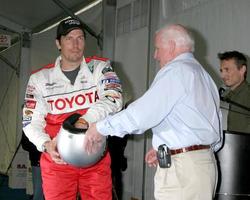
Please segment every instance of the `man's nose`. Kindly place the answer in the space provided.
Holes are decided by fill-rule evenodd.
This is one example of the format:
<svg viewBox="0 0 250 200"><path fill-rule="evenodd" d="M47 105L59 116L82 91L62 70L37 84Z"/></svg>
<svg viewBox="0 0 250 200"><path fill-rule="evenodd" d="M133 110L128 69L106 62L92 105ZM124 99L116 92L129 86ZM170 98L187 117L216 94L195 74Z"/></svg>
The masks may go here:
<svg viewBox="0 0 250 200"><path fill-rule="evenodd" d="M225 78L226 75L224 71L223 70L220 74L220 76L221 78Z"/></svg>
<svg viewBox="0 0 250 200"><path fill-rule="evenodd" d="M75 39L73 41L73 46L78 46L78 41L79 40Z"/></svg>

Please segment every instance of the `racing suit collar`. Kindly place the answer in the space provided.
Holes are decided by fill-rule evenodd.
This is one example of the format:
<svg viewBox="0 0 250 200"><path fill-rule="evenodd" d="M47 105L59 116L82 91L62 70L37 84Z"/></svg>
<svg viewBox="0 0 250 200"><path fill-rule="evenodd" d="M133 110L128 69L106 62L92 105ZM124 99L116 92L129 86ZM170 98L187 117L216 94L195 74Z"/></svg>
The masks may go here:
<svg viewBox="0 0 250 200"><path fill-rule="evenodd" d="M53 76L55 79L56 80L62 80L62 79L67 82L70 83L70 81L64 74L61 69L60 64L61 56L58 56L55 62L55 66L53 72ZM91 72L89 69L87 64L85 60L85 57L83 57L80 67L80 69L77 76L76 78L77 81L78 78L77 77L82 76L84 73L85 75L86 76L91 76L92 73Z"/></svg>

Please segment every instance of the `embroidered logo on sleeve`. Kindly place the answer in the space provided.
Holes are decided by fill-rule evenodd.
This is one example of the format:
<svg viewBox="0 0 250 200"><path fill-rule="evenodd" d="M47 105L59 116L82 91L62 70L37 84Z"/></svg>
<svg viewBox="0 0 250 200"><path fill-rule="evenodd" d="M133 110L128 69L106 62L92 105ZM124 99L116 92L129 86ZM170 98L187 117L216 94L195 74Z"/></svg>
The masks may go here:
<svg viewBox="0 0 250 200"><path fill-rule="evenodd" d="M35 109L36 105L36 101L32 100L26 100L25 103L26 108L33 109Z"/></svg>

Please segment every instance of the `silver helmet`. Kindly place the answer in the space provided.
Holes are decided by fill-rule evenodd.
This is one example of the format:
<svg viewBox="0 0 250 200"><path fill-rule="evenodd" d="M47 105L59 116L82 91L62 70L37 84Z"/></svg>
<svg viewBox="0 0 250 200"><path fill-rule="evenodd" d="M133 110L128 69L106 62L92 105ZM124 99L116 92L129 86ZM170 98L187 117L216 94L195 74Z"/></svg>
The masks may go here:
<svg viewBox="0 0 250 200"><path fill-rule="evenodd" d="M106 151L106 140L104 140L99 151L95 153L88 154L85 150L84 145L84 141L86 129L81 129L74 127L75 122L78 120L81 115L76 113L69 116L69 117L65 119L57 137L57 148L60 155L63 160L68 163L78 167L88 167L95 164L96 163L102 158Z"/></svg>

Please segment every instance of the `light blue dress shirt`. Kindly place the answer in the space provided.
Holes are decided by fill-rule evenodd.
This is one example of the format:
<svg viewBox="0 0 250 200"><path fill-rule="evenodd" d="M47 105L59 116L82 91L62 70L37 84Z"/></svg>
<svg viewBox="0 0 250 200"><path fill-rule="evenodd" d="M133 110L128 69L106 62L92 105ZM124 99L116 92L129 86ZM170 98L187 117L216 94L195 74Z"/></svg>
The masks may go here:
<svg viewBox="0 0 250 200"><path fill-rule="evenodd" d="M103 135L114 135L122 137L126 134L141 134L151 128L153 133L152 145L156 150L160 144L165 144L171 149L176 149L194 145L211 145L216 150L221 147L222 142L221 113L219 103L219 97L217 88L214 82L208 73L203 68L194 57L192 53L183 53L159 70L152 84L144 95L129 105L128 108L97 123L97 130Z"/></svg>

